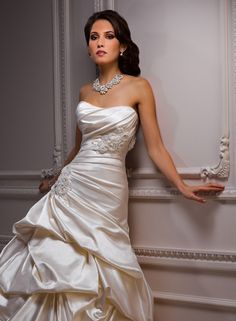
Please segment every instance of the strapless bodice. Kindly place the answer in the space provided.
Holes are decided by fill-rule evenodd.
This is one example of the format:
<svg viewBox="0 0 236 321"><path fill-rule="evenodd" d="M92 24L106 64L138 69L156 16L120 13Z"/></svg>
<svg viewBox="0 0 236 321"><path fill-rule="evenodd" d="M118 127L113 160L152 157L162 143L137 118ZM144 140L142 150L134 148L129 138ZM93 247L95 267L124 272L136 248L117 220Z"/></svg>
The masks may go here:
<svg viewBox="0 0 236 321"><path fill-rule="evenodd" d="M82 134L81 151L90 150L100 154L112 154L118 156L125 156L130 149L132 149L135 143L135 137L138 121L138 114L132 107L120 105L121 106L103 107L99 107L84 101L81 101L78 105L76 110L78 126Z"/></svg>

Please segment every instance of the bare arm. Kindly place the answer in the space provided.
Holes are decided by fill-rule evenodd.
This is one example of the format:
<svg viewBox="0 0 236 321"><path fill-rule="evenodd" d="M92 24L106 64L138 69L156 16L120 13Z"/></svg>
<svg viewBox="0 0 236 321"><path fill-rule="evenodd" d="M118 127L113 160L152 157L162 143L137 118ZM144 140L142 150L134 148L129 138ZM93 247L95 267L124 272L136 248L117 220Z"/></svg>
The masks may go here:
<svg viewBox="0 0 236 321"><path fill-rule="evenodd" d="M75 139L75 143L73 148L66 159L64 163L62 168L71 162L77 154L80 148L82 137L81 133L77 125L76 130ZM43 179L40 184L39 187L40 192L43 193L49 191L51 187L56 181L59 175L60 175L60 170L58 173L54 175L55 176L50 179Z"/></svg>
<svg viewBox="0 0 236 321"><path fill-rule="evenodd" d="M82 137L81 133L78 127L79 126L76 126L75 143L73 148L68 155L65 161L63 166L65 166L71 162L77 154L80 148Z"/></svg>
<svg viewBox="0 0 236 321"><path fill-rule="evenodd" d="M82 135L78 127L79 126L76 127L75 142L74 146L68 155L62 167L62 168L70 163L74 158L77 154L80 148L81 143L82 139ZM48 179L43 179L40 184L39 187L40 192L43 193L49 191L51 187L56 181L60 174L60 170L58 173L53 176L50 180ZM88 89L88 87L90 86L86 85L80 88L79 101L82 100L84 95Z"/></svg>
<svg viewBox="0 0 236 321"><path fill-rule="evenodd" d="M139 103L138 107L140 118L141 125L143 130L145 142L147 147L148 154L152 160L161 171L179 190L186 198L192 199L199 202L205 202L205 199L196 194L203 191L213 191L218 192L223 190L225 188L221 185L217 184L209 184L194 186L190 186L184 183L177 171L173 161L164 144L161 135L160 130L157 119L156 110L156 106L154 96L150 85L145 79L141 79L138 85L140 88L138 89L139 95Z"/></svg>

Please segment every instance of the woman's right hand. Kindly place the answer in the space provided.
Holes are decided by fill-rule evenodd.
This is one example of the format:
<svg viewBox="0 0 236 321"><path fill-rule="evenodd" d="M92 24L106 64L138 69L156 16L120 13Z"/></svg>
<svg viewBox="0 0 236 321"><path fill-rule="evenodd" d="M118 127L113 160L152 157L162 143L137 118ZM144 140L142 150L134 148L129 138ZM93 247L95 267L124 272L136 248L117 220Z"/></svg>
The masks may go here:
<svg viewBox="0 0 236 321"><path fill-rule="evenodd" d="M50 191L52 185L50 184L51 180L52 179L46 178L44 178L40 183L39 187L39 191L42 193L45 193Z"/></svg>

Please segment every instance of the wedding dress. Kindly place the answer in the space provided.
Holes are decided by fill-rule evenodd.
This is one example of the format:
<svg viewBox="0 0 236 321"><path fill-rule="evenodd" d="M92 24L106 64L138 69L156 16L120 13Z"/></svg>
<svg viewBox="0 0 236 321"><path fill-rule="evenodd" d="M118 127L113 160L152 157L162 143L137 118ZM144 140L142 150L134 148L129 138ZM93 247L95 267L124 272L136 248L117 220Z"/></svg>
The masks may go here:
<svg viewBox="0 0 236 321"><path fill-rule="evenodd" d="M134 146L138 117L136 111L129 106L99 107L81 100L76 111L78 124L83 136L80 151L70 164L64 167L57 181L49 192L31 208L26 216L14 225L13 230L15 235L2 252L0 262L0 321L146 321L152 321L152 297L151 292L131 247L127 222L128 189L125 165L125 155Z"/></svg>

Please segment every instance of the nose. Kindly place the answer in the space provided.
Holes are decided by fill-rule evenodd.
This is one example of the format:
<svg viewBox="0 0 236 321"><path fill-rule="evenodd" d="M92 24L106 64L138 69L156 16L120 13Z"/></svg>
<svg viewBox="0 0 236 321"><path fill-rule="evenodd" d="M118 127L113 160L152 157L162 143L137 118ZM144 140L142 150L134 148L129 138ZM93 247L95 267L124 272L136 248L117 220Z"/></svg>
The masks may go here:
<svg viewBox="0 0 236 321"><path fill-rule="evenodd" d="M103 47L104 47L103 40L101 37L99 37L97 42L97 46L98 48Z"/></svg>

